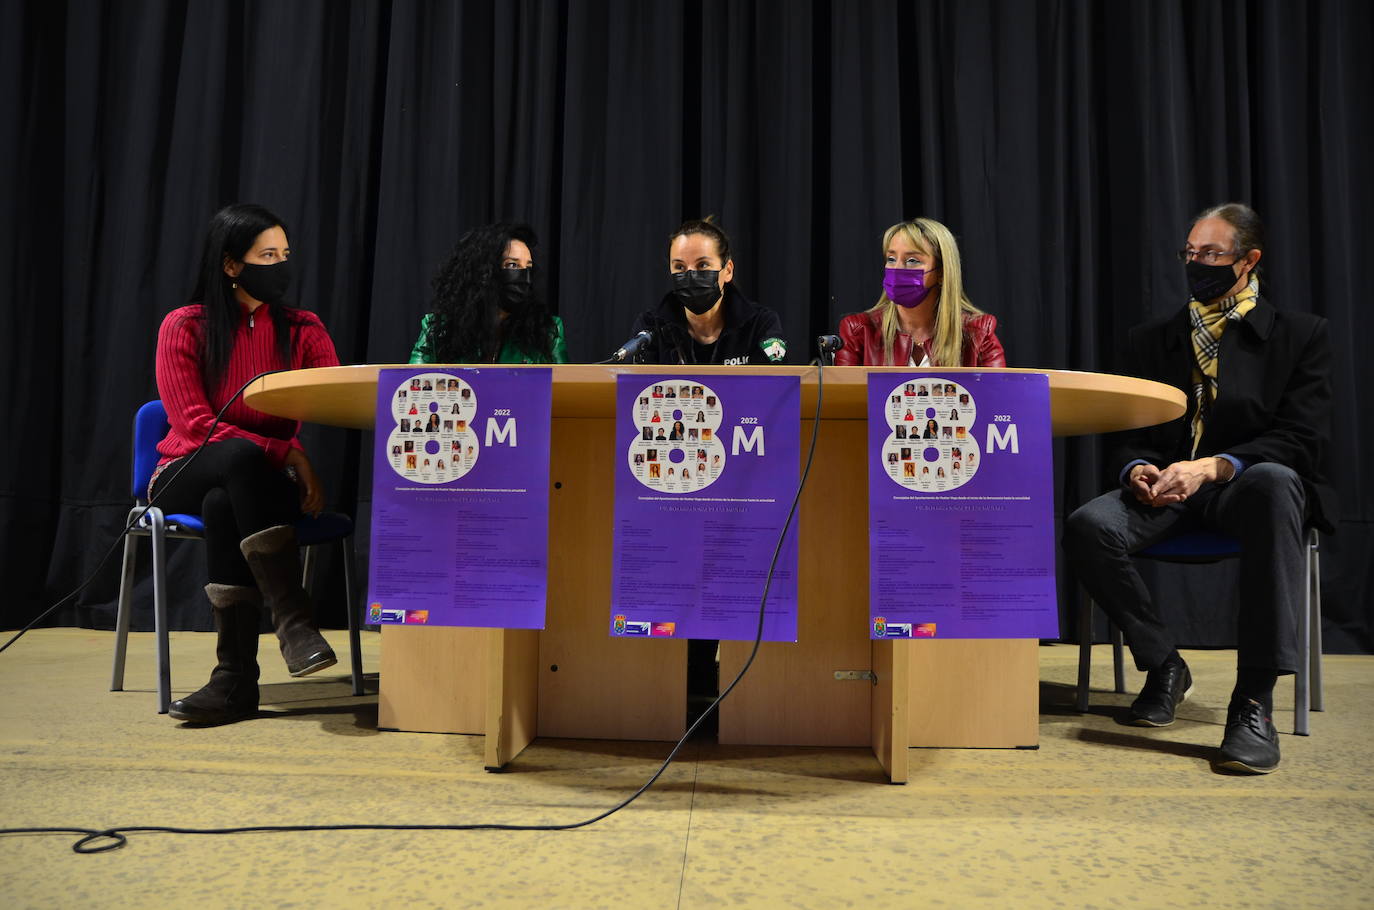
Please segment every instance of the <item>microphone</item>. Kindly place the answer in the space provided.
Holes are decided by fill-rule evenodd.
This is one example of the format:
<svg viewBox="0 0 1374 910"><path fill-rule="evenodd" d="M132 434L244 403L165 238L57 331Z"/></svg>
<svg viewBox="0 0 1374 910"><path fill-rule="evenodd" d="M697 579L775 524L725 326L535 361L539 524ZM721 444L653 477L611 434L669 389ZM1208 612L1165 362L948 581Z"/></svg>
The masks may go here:
<svg viewBox="0 0 1374 910"><path fill-rule="evenodd" d="M622 363L635 357L651 342L653 335L652 331L644 330L638 333L617 350L606 362L611 363Z"/></svg>
<svg viewBox="0 0 1374 910"><path fill-rule="evenodd" d="M842 341L839 335L832 334L817 336L817 345L821 358L828 364L833 365L834 361L834 355L842 346Z"/></svg>

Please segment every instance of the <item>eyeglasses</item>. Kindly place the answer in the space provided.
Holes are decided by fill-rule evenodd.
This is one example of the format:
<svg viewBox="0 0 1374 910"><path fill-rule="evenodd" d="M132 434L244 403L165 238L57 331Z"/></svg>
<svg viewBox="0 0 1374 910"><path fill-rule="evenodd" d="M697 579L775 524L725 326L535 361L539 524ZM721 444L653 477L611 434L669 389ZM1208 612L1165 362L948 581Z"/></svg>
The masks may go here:
<svg viewBox="0 0 1374 910"><path fill-rule="evenodd" d="M1196 250L1186 247L1176 253L1181 262L1199 261L1207 265L1227 264L1233 264L1242 252L1238 248L1229 251L1213 250ZM1219 261L1227 256L1232 257L1230 262L1223 263Z"/></svg>

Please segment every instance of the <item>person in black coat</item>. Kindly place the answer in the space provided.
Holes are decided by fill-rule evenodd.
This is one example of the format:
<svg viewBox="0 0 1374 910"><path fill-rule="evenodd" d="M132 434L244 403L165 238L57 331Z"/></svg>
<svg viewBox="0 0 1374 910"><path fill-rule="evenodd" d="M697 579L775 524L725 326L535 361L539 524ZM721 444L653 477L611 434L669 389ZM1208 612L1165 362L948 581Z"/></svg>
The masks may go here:
<svg viewBox="0 0 1374 910"><path fill-rule="evenodd" d="M1121 435L1110 466L1120 470L1120 487L1082 506L1066 521L1064 545L1068 562L1086 589L1125 633L1138 669L1147 672L1146 683L1130 709L1129 722L1143 726L1167 726L1193 686L1191 676L1129 556L1183 530L1211 527L1241 542L1237 674L1218 764L1228 770L1265 774L1279 766L1278 738L1272 720L1272 694L1277 676L1297 672L1296 630L1305 587L1304 525L1333 532L1334 494L1326 483L1325 460L1331 434L1330 340L1325 318L1277 308L1260 296L1257 269L1264 248L1261 221L1249 207L1232 202L1205 211L1194 221L1182 252L1192 300L1174 315L1138 326L1128 334L1128 373L1187 390L1191 402L1183 418Z"/></svg>

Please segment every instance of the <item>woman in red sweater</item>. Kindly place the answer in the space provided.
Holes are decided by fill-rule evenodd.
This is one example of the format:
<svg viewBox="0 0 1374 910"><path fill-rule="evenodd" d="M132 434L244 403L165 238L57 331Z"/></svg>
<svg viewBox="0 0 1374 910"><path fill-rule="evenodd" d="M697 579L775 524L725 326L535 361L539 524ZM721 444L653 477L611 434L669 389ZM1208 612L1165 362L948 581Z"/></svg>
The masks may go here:
<svg viewBox="0 0 1374 910"><path fill-rule="evenodd" d="M883 248L886 265L882 293L876 305L865 312L845 316L838 326L843 345L835 357L835 365L938 366L1006 367L1005 354L995 333L997 318L974 307L964 292L958 244L947 227L932 219L920 218L891 226L884 234Z"/></svg>
<svg viewBox="0 0 1374 910"><path fill-rule="evenodd" d="M199 514L204 521L208 569L207 593L216 619L218 663L205 687L171 705L171 717L200 724L223 723L255 715L258 707L258 610L268 607L290 674L301 677L335 664L335 654L313 624L311 601L300 585L301 567L293 522L303 513L317 513L324 507L324 495L310 461L297 438L299 422L264 414L235 399L196 458L184 461L199 447L220 409L253 377L262 371L339 365L333 343L319 318L284 301L293 276L286 230L281 220L261 206L239 203L220 210L211 220L191 304L170 312L160 326L155 375L171 428L157 447L162 456L148 489L163 511Z"/></svg>

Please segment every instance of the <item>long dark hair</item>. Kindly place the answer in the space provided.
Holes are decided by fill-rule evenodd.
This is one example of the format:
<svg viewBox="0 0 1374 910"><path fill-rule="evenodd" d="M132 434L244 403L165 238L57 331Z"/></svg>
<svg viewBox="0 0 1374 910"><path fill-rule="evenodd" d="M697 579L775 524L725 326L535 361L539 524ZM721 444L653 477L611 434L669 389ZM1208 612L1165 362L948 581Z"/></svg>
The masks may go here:
<svg viewBox="0 0 1374 910"><path fill-rule="evenodd" d="M234 333L239 321L240 305L234 293L233 280L223 271L226 260L241 262L251 249L260 233L277 226L290 235L284 221L258 204L238 203L223 207L210 220L200 265L190 302L203 304L204 319L202 360L207 393L214 393L227 369L232 353ZM264 306L273 306L274 339L280 368L290 367L293 343L292 327L298 324L301 318L295 306L281 302Z"/></svg>
<svg viewBox="0 0 1374 910"><path fill-rule="evenodd" d="M503 343L509 341L533 359L552 360L553 320L540 297L537 282L530 304L502 320L499 273L507 246L512 239L523 241L533 252L538 239L530 225L519 223L497 223L469 230L461 236L432 280L434 298L431 309L433 314L428 337L435 362L459 363L496 360Z"/></svg>

